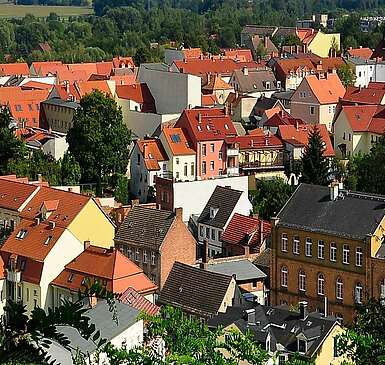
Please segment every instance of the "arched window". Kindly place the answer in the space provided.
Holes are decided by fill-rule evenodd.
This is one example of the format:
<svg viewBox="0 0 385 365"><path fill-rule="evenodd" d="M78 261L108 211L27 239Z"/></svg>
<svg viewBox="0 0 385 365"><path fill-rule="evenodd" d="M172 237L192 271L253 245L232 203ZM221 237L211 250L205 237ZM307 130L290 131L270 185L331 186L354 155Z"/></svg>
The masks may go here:
<svg viewBox="0 0 385 365"><path fill-rule="evenodd" d="M288 268L285 266L284 265L281 269L281 285L282 287L286 287L287 289L288 283Z"/></svg>
<svg viewBox="0 0 385 365"><path fill-rule="evenodd" d="M306 274L302 269L299 273L299 291L304 291L302 292L306 291Z"/></svg>
<svg viewBox="0 0 385 365"><path fill-rule="evenodd" d="M317 291L318 295L324 295L325 293L325 282L324 275L321 273L318 274L317 283Z"/></svg>
<svg viewBox="0 0 385 365"><path fill-rule="evenodd" d="M358 282L355 287L355 291L354 295L355 297L355 301L357 304L361 304L363 299L363 287L361 283L359 282Z"/></svg>
<svg viewBox="0 0 385 365"><path fill-rule="evenodd" d="M341 278L339 276L336 281L336 296L337 300L343 300L343 282Z"/></svg>
<svg viewBox="0 0 385 365"><path fill-rule="evenodd" d="M380 286L379 291L380 297L381 299L385 299L385 279L382 279L380 283Z"/></svg>

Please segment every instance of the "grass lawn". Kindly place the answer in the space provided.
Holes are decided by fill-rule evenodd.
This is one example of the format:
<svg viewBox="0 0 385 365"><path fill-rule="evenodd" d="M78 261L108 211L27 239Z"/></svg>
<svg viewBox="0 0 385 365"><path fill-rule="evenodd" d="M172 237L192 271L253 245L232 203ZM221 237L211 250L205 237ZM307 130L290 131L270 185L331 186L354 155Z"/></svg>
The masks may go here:
<svg viewBox="0 0 385 365"><path fill-rule="evenodd" d="M17 18L24 17L27 13L34 15L38 17L47 17L51 13L55 13L60 16L65 17L73 16L88 15L93 13L93 9L90 7L64 6L50 6L28 5L21 5L7 4L1 3L1 0L0 1L0 18Z"/></svg>

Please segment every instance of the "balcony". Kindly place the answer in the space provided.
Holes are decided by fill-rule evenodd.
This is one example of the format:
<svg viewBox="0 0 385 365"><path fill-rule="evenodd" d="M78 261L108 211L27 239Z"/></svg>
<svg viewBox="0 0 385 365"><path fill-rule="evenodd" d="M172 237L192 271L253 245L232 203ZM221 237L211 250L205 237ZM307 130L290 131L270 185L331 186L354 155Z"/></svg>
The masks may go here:
<svg viewBox="0 0 385 365"><path fill-rule="evenodd" d="M239 174L239 168L237 167L227 167L226 171L228 176L238 176Z"/></svg>
<svg viewBox="0 0 385 365"><path fill-rule="evenodd" d="M274 163L266 162L262 162L257 161L253 162L243 162L239 164L239 167L243 170L284 170L284 165L283 161L278 161Z"/></svg>
<svg viewBox="0 0 385 365"><path fill-rule="evenodd" d="M227 156L230 157L234 157L239 155L239 150L235 148L231 148L227 149Z"/></svg>
<svg viewBox="0 0 385 365"><path fill-rule="evenodd" d="M19 271L12 271L7 269L7 280L14 283L20 283L21 279L21 272Z"/></svg>

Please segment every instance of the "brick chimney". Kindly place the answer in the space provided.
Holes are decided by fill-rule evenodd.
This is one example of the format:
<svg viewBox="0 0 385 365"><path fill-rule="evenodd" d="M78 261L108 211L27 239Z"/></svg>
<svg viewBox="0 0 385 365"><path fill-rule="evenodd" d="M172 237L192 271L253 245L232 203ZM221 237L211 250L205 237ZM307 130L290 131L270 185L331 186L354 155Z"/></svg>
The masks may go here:
<svg viewBox="0 0 385 365"><path fill-rule="evenodd" d="M90 246L90 242L91 241L87 240L85 241L84 242L84 250L87 250Z"/></svg>
<svg viewBox="0 0 385 365"><path fill-rule="evenodd" d="M301 320L306 320L308 316L308 302L306 301L302 301L298 303L300 304L299 305Z"/></svg>
<svg viewBox="0 0 385 365"><path fill-rule="evenodd" d="M97 297L94 295L93 295L89 297L89 304L91 308L94 308L97 304Z"/></svg>
<svg viewBox="0 0 385 365"><path fill-rule="evenodd" d="M176 218L182 220L183 222L183 208L181 207L177 207L179 208L175 208L175 214Z"/></svg>
<svg viewBox="0 0 385 365"><path fill-rule="evenodd" d="M133 207L139 205L140 205L140 203L139 199L132 199L131 202L131 207Z"/></svg>

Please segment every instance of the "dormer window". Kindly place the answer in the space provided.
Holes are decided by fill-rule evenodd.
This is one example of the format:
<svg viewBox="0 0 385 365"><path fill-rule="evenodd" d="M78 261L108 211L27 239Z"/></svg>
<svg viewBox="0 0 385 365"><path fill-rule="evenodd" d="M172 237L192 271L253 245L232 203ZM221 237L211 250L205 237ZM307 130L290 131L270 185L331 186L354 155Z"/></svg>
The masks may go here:
<svg viewBox="0 0 385 365"><path fill-rule="evenodd" d="M215 217L218 212L219 208L215 207L210 207L210 217L211 219L215 218Z"/></svg>
<svg viewBox="0 0 385 365"><path fill-rule="evenodd" d="M17 233L16 238L19 239L24 239L28 233L28 231L24 229L22 229Z"/></svg>
<svg viewBox="0 0 385 365"><path fill-rule="evenodd" d="M75 274L71 273L68 278L68 282L71 283L73 281L74 275Z"/></svg>
<svg viewBox="0 0 385 365"><path fill-rule="evenodd" d="M48 236L45 241L44 244L44 245L48 245L52 239L52 236Z"/></svg>
<svg viewBox="0 0 385 365"><path fill-rule="evenodd" d="M298 340L298 353L303 354L305 354L307 351L307 342L305 340L299 339Z"/></svg>

